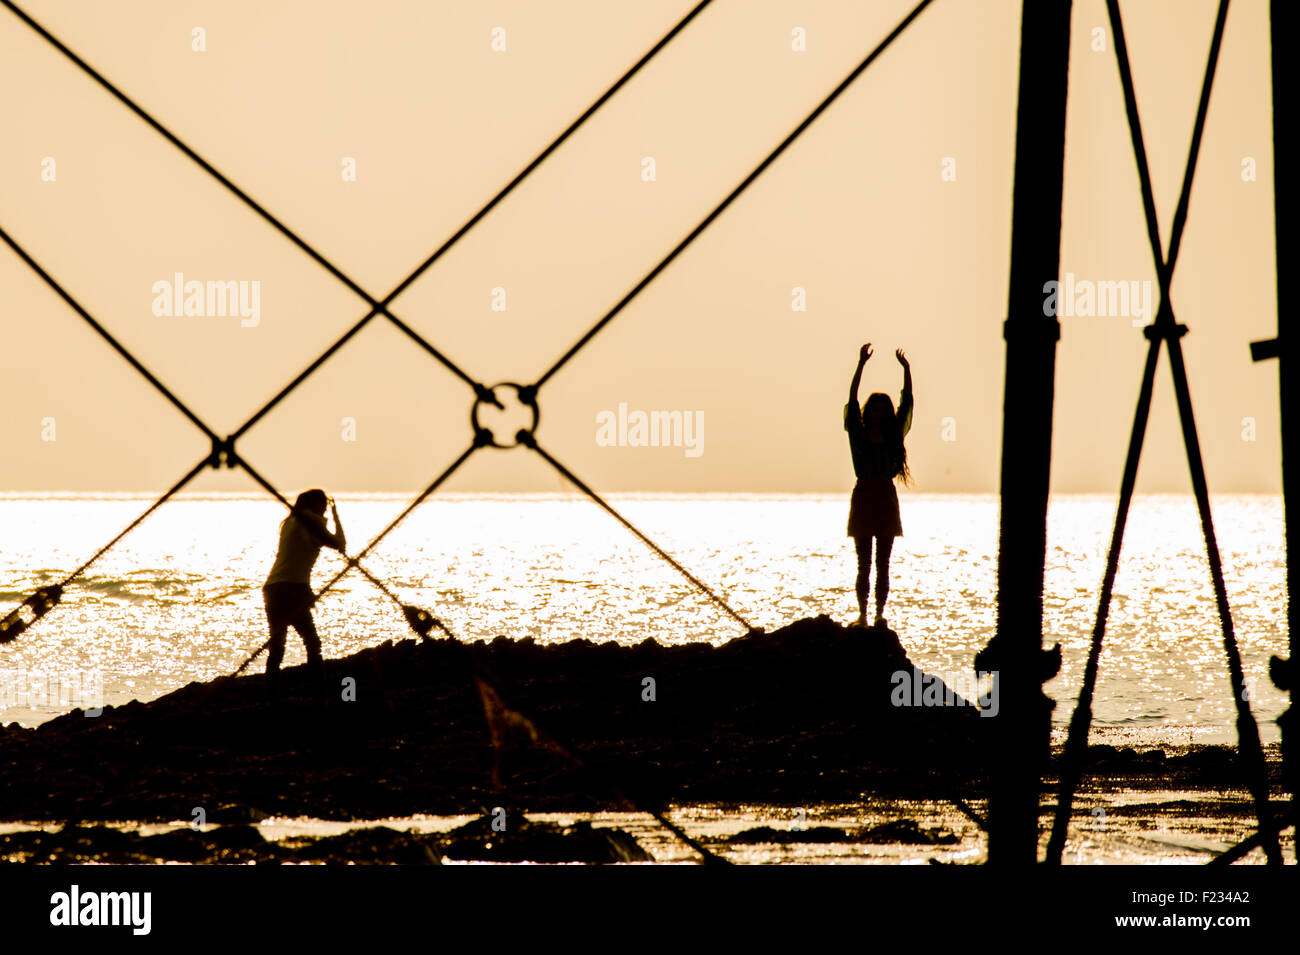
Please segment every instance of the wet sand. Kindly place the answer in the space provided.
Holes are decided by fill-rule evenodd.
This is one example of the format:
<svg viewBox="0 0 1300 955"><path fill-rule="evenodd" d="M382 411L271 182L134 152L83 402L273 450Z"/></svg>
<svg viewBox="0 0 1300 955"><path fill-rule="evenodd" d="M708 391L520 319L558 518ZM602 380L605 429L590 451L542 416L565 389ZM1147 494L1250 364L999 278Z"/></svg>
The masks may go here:
<svg viewBox="0 0 1300 955"><path fill-rule="evenodd" d="M0 860L17 863L363 864L450 864L491 861L699 863L701 856L645 813L606 811L594 813L529 813L529 837L505 844L487 816L419 816L343 822L281 817L198 827L184 822L83 826L0 824ZM870 797L851 803L800 807L765 804L699 804L672 807L667 816L716 856L736 864L981 864L986 860L987 840L980 828L948 801ZM1204 864L1251 834L1254 812L1247 798L1193 790L1127 790L1118 785L1080 794L1063 861L1065 865ZM1046 848L1051 805L1045 805L1041 823L1041 848ZM1286 860L1295 859L1290 829L1281 838ZM1241 864L1263 864L1263 854L1256 849ZM978 800L970 806L981 814L986 807Z"/></svg>

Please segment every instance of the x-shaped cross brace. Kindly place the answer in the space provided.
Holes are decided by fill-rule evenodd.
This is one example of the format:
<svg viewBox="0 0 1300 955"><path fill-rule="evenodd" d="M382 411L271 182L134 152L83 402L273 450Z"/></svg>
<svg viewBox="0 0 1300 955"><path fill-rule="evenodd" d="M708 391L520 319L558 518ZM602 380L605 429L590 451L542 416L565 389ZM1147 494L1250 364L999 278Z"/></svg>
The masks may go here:
<svg viewBox="0 0 1300 955"><path fill-rule="evenodd" d="M291 241L371 305L370 311L237 430L222 440L127 351L0 228L0 236L106 340L212 440L212 452L126 529L65 580L65 585L192 479L205 466L240 466L288 507L284 498L237 454L234 442L381 312L436 359L472 387L476 398L472 415L475 431L473 444L363 550L363 556L481 446L505 447L477 425L477 408L484 403L501 406L492 389L475 380L391 312L387 305L463 236L713 0L702 0L545 150L382 301L373 298L350 278L9 0L0 0L7 8ZM531 386L512 385L537 419L536 395L541 386L602 330L794 142L933 1L922 0L743 181ZM750 633L753 626L539 445L531 429L517 434L516 443L529 447L657 553ZM13 639L58 602L63 584L41 589L0 623L0 643ZM425 611L402 605L408 621L423 637L434 622ZM349 559L346 568L316 595L316 600L354 565L396 602L401 602L358 564L359 556Z"/></svg>
<svg viewBox="0 0 1300 955"><path fill-rule="evenodd" d="M1268 777L1258 730L1251 709L1222 573L1222 566L1211 515L1206 478L1192 408L1180 339L1188 329L1175 321L1169 290L1186 222L1192 185L1228 10L1228 0L1220 0L1179 200L1173 221L1168 255L1163 254L1152 186L1118 0L1108 0L1107 4L1137 167L1150 245L1157 270L1160 302L1154 322L1143 330L1149 342L1094 631L1077 706L1073 714L1061 771L1060 794L1046 861L1060 865L1075 791L1082 770L1105 626L1150 409L1155 372L1162 341L1167 346L1182 430L1213 582L1236 710L1239 745L1269 864L1282 864L1281 850L1271 822Z"/></svg>
<svg viewBox="0 0 1300 955"><path fill-rule="evenodd" d="M341 270L9 0L0 0L19 18L254 211L371 306L369 311L233 433L222 439L126 349L1 228L0 237L141 374L211 440L211 453L116 537L58 585L42 588L0 623L0 643L14 639L59 602L63 587L208 466L242 467L273 496L292 509L283 496L236 452L235 442L380 313L475 391L475 435L474 442L376 537L314 596L317 600L354 566L402 608L411 626L423 637L431 627L443 625L425 611L403 604L359 562L373 547L439 486L478 448L499 444L476 423L479 404L502 405L491 389L474 379L392 312L389 304L461 239L702 11L713 0L702 0L558 137L383 299L378 301ZM753 629L708 589L598 497L601 505L748 628ZM529 431L527 443L593 498L595 493L539 448ZM536 385L519 396L536 411Z"/></svg>

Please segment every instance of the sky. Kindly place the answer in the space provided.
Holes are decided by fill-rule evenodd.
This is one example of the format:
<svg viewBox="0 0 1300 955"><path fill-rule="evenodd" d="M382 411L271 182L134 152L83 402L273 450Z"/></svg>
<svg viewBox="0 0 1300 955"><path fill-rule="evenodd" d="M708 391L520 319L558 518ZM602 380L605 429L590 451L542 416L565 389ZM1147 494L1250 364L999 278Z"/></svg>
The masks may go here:
<svg viewBox="0 0 1300 955"><path fill-rule="evenodd" d="M841 415L860 344L874 343L860 394L901 389L900 346L912 362L916 411L907 449L916 492L998 490L1020 7L1014 0L937 0L727 211L540 390L538 442L599 491L847 492L854 481ZM227 2L22 0L26 11L377 299L385 296L681 18L693 2L578 0ZM894 0L717 0L491 214L390 306L397 317L482 384L533 382L717 205L913 6ZM0 8L0 226L218 434L235 430L370 309L363 300L235 198L7 10ZM1232 5L1173 290L1210 490L1276 492L1280 486L1276 364L1250 362L1248 342L1276 335L1268 17L1264 0ZM6 245L0 251L0 491L163 491L208 452L208 440L140 377ZM377 318L239 441L239 452L278 487L350 491L418 491L468 446L473 391L385 318ZM1072 29L1061 270L1079 282L1151 282L1155 278L1104 2L1077 0ZM1063 315L1056 374L1052 491L1118 491L1146 347L1132 302L1127 315ZM1163 237L1173 217L1216 8L1213 0L1146 0L1122 4ZM1162 357L1137 491L1191 490L1166 357ZM455 491L561 491L570 487L535 454L523 448L479 452L446 485ZM657 447L635 446L637 413L679 413L685 428ZM207 283L237 283L245 308L237 314L208 314ZM206 470L193 490L254 490L242 472ZM482 420L509 435L528 419L516 408ZM189 311L171 287L204 282Z"/></svg>

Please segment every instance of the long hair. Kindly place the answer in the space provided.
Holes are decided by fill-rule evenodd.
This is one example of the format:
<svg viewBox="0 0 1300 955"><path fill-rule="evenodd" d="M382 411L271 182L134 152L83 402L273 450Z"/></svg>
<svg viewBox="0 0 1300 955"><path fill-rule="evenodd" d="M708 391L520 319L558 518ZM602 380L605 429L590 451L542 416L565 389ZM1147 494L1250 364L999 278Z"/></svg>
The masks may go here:
<svg viewBox="0 0 1300 955"><path fill-rule="evenodd" d="M285 521L306 512L317 513L323 515L326 509L328 499L326 493L322 489L315 488L300 493L295 502L293 512L285 518Z"/></svg>
<svg viewBox="0 0 1300 955"><path fill-rule="evenodd" d="M884 442L891 451L891 477L899 476L905 485L912 485L901 425L898 420L892 400L887 393L877 392L869 396L863 407L861 416L865 434L870 427L872 415L875 408L879 407Z"/></svg>

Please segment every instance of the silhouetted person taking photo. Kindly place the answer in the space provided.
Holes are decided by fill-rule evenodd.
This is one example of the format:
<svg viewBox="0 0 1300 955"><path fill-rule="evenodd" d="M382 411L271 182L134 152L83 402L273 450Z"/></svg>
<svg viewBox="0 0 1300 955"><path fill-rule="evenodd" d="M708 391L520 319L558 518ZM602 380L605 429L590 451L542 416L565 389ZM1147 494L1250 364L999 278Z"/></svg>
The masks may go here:
<svg viewBox="0 0 1300 955"><path fill-rule="evenodd" d="M285 649L287 630L291 625L303 640L313 687L319 695L323 688L323 664L319 639L311 614L314 597L311 587L311 571L323 545L345 552L346 540L335 504L320 488L301 492L296 501L293 512L280 524L278 554L263 589L270 634L266 672L269 692L273 701L279 699L279 670ZM330 534L324 517L327 506L331 509L335 530Z"/></svg>
<svg viewBox="0 0 1300 955"><path fill-rule="evenodd" d="M844 419L857 481L852 494L847 533L855 541L858 563L856 589L859 608L858 626L865 626L870 585L873 538L876 546L875 626L885 625L883 613L889 590L888 566L894 537L902 535L901 517L894 478L900 476L904 483L911 482L903 439L910 429L913 407L910 366L902 350L896 350L896 357L904 371L904 384L896 412L889 395L881 392L872 393L859 411L857 394L864 366L872 355L872 345L868 343L862 346L857 366L852 378Z"/></svg>

